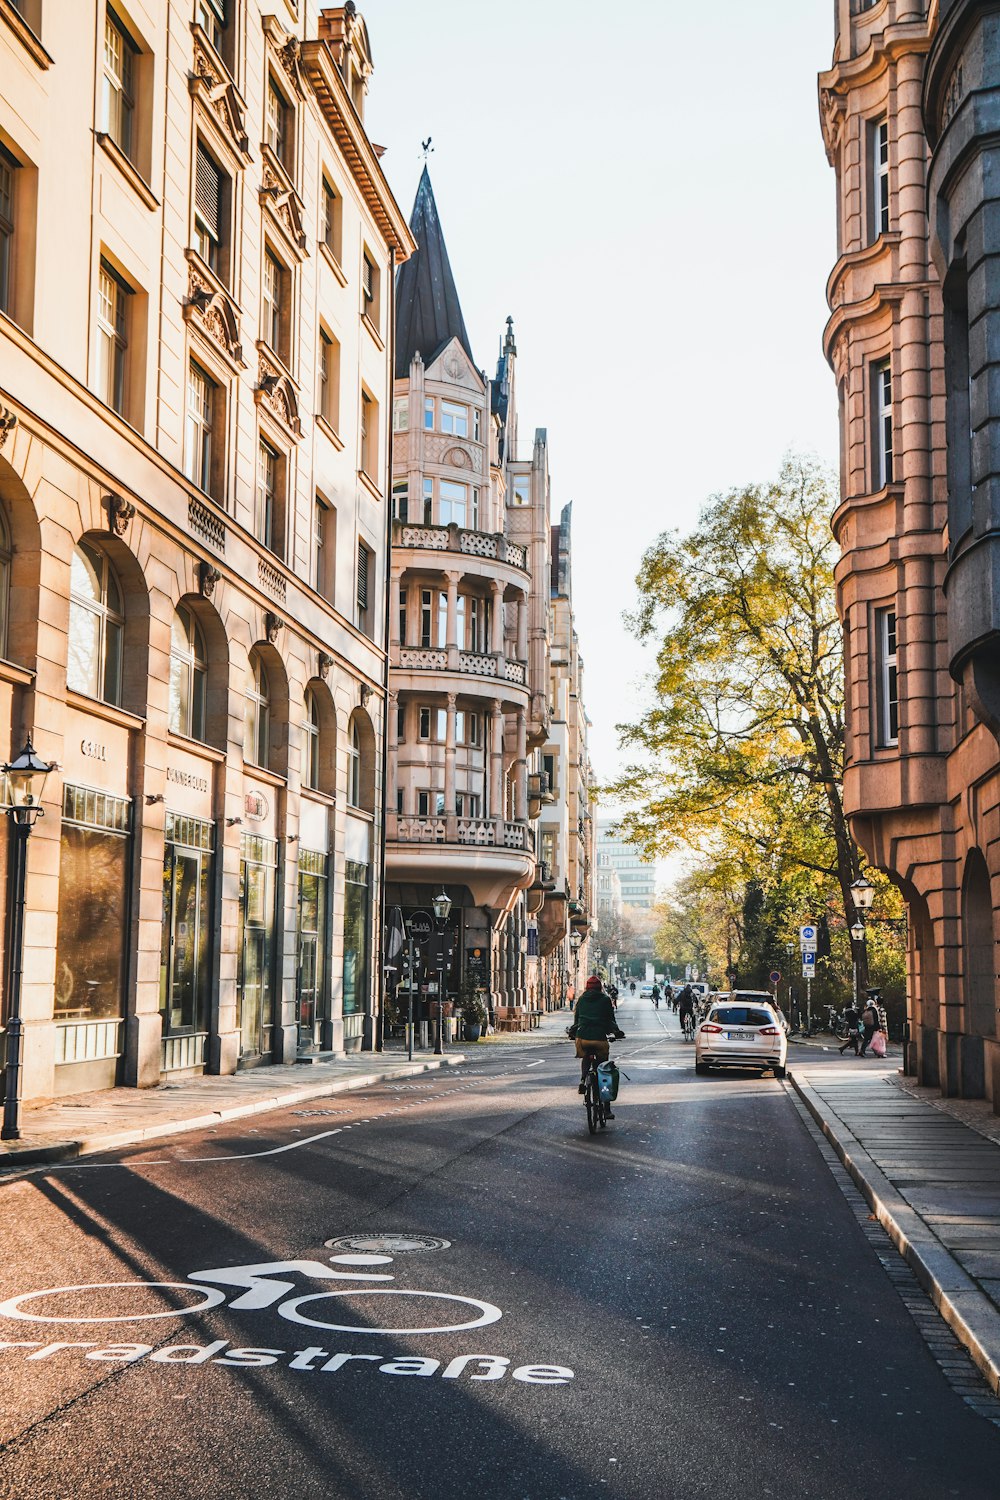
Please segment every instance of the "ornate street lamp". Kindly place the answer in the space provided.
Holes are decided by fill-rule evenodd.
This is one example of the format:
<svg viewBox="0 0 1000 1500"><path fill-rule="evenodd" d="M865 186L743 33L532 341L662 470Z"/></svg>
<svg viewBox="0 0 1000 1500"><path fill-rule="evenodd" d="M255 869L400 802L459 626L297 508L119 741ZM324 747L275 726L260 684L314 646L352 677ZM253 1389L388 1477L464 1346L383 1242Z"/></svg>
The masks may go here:
<svg viewBox="0 0 1000 1500"><path fill-rule="evenodd" d="M443 1027L444 980L446 938L444 929L453 904L444 889L432 899L432 907L438 928L437 941L438 975L437 1011L434 1055L440 1056L444 1054Z"/></svg>
<svg viewBox="0 0 1000 1500"><path fill-rule="evenodd" d="M859 877L850 887L854 904L859 913L866 913L871 909L875 894L875 886L863 877Z"/></svg>
<svg viewBox="0 0 1000 1500"><path fill-rule="evenodd" d="M0 767L2 779L2 805L10 817L13 904L11 912L6 1065L3 1119L0 1140L16 1140L20 1138L20 1081L24 1023L20 1013L23 960L23 938L27 841L37 819L44 815L42 795L46 779L55 764L43 761L36 754L29 734L24 747L15 760Z"/></svg>

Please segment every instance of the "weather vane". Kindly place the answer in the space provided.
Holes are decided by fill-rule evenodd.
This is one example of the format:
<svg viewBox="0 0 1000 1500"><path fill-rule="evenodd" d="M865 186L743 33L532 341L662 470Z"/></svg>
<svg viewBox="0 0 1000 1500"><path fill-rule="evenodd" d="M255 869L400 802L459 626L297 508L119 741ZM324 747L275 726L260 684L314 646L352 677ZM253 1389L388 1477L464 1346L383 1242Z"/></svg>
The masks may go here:
<svg viewBox="0 0 1000 1500"><path fill-rule="evenodd" d="M425 140L421 142L421 147L423 154L423 158L425 162L434 149L431 143L433 138L429 135Z"/></svg>

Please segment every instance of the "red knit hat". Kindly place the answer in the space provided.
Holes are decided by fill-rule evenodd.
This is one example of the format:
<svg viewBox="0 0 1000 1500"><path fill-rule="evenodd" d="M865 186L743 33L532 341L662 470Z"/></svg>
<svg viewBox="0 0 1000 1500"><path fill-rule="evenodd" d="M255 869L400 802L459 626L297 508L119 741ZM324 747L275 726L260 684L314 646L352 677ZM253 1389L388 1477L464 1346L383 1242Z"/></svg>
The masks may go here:
<svg viewBox="0 0 1000 1500"><path fill-rule="evenodd" d="M602 987L600 977L596 975L592 975L587 979L585 987L588 990L601 989Z"/></svg>

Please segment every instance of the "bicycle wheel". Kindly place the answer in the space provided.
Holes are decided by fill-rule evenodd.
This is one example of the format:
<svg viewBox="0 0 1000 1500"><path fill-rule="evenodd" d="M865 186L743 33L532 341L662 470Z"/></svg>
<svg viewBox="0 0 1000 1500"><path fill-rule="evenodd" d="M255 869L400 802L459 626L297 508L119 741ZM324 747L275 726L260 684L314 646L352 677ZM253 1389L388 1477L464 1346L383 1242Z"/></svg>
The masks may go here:
<svg viewBox="0 0 1000 1500"><path fill-rule="evenodd" d="M588 1127L590 1134L595 1134L597 1129L598 1113L600 1103L595 1072L593 1068L588 1074L586 1082L585 1103Z"/></svg>

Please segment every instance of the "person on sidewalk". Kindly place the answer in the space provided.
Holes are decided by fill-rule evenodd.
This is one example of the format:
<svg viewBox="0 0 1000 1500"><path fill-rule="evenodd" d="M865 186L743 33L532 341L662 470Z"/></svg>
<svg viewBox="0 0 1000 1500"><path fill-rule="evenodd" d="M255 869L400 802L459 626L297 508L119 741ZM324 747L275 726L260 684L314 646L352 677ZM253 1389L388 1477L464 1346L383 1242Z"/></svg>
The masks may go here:
<svg viewBox="0 0 1000 1500"><path fill-rule="evenodd" d="M880 1018L874 1003L869 999L866 1004L861 1016L863 1031L860 1049L858 1055L862 1057L867 1056L867 1050L871 1043L875 1033L880 1028Z"/></svg>
<svg viewBox="0 0 1000 1500"><path fill-rule="evenodd" d="M839 1050L841 1056L850 1046L855 1056L858 1056L862 1035L862 1019L855 1005L853 1004L845 1010L844 1021L848 1031L848 1037Z"/></svg>

